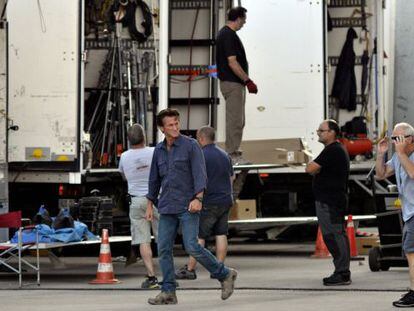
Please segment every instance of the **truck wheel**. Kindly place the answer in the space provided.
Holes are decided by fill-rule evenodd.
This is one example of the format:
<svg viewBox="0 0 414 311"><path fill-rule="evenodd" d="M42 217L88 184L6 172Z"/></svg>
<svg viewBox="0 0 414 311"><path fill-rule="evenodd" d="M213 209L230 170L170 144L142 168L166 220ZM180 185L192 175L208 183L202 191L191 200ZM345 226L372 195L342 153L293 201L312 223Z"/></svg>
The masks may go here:
<svg viewBox="0 0 414 311"><path fill-rule="evenodd" d="M373 247L369 252L369 266L371 271L376 272L380 270L381 268L380 258L381 256L381 252L379 248L380 247Z"/></svg>
<svg viewBox="0 0 414 311"><path fill-rule="evenodd" d="M383 271L388 271L390 268L390 264L387 262L382 261L380 264L382 272Z"/></svg>

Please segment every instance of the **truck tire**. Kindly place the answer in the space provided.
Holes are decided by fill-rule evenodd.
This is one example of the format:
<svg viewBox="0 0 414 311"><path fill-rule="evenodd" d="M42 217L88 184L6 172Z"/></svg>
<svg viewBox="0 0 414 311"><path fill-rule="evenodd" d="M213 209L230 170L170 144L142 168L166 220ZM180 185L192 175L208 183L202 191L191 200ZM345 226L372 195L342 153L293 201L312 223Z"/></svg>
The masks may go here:
<svg viewBox="0 0 414 311"><path fill-rule="evenodd" d="M378 272L381 268L381 264L380 260L381 256L381 252L379 247L375 247L369 250L369 266L371 271L374 272Z"/></svg>
<svg viewBox="0 0 414 311"><path fill-rule="evenodd" d="M387 262L382 261L380 264L382 272L383 271L388 271L390 268L390 264Z"/></svg>

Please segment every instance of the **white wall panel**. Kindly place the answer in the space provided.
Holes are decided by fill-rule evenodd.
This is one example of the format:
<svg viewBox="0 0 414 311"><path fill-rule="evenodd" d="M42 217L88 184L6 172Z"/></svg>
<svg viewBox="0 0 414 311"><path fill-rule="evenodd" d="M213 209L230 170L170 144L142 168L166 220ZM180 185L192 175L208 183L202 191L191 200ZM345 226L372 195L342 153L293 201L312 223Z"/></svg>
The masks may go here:
<svg viewBox="0 0 414 311"><path fill-rule="evenodd" d="M9 81L9 116L20 129L15 132L10 132L9 139L9 162L20 161L46 161L55 160L56 156L63 155L70 161L77 156L77 129L78 125L80 42L79 34L80 14L80 0L74 0L58 1L54 0L21 0L8 2L7 15L9 23L8 65ZM50 154L45 153L35 158L29 156L27 148L50 148Z"/></svg>

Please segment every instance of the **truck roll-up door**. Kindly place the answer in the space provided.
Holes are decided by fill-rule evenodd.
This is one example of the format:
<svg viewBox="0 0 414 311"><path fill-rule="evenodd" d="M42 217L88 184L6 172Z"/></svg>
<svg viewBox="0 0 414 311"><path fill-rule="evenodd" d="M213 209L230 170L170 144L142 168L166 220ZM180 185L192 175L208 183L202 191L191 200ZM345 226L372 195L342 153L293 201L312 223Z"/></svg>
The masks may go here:
<svg viewBox="0 0 414 311"><path fill-rule="evenodd" d="M79 117L81 93L81 14L82 6L80 0L67 0L63 1L49 0L20 0L8 2L7 10L8 30L8 112L13 124L18 126L18 131L9 131L9 163L30 163L36 167L67 167L79 169Z"/></svg>
<svg viewBox="0 0 414 311"><path fill-rule="evenodd" d="M324 39L324 1L281 0L273 1L242 0L241 5L247 9L247 21L245 25L238 33L245 48L249 65L249 76L258 86L258 95L246 94L246 124L243 135L243 140L275 139L280 138L304 137L312 151L317 154L322 149L322 145L317 142L316 129L325 116ZM218 114L224 118L224 111Z"/></svg>

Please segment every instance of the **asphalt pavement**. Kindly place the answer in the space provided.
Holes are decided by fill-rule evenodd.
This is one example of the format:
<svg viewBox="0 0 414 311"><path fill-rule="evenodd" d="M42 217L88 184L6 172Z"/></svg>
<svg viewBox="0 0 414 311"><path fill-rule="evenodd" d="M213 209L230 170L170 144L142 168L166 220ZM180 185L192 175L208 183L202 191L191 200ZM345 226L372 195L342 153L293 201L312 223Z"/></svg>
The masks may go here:
<svg viewBox="0 0 414 311"><path fill-rule="evenodd" d="M237 269L239 273L235 292L229 300L223 302L220 298L220 285L216 280L210 279L208 272L202 267L197 267L197 280L180 280L177 292L179 304L175 306L151 306L146 303L147 299L157 294L158 290L141 290L140 285L146 275L143 263L139 262L125 269L122 257L113 258L114 273L121 283L114 285L92 285L87 283L95 277L97 268L97 257L61 257L58 265L53 265L47 257L42 257L41 266L41 286L27 285L22 290L18 289L17 277L8 273L0 273L0 310L139 310L300 310L393 310L391 303L406 291L408 284L408 269L392 267L388 272L370 272L367 259L351 262L352 284L348 286L326 287L322 285L322 278L329 275L333 270L332 259L314 259L310 257L314 246L310 243L296 244L255 242L257 243L236 243L231 245L226 264ZM187 259L177 246L175 264L177 268L185 264ZM24 282L34 282L34 274L28 271L24 278Z"/></svg>

